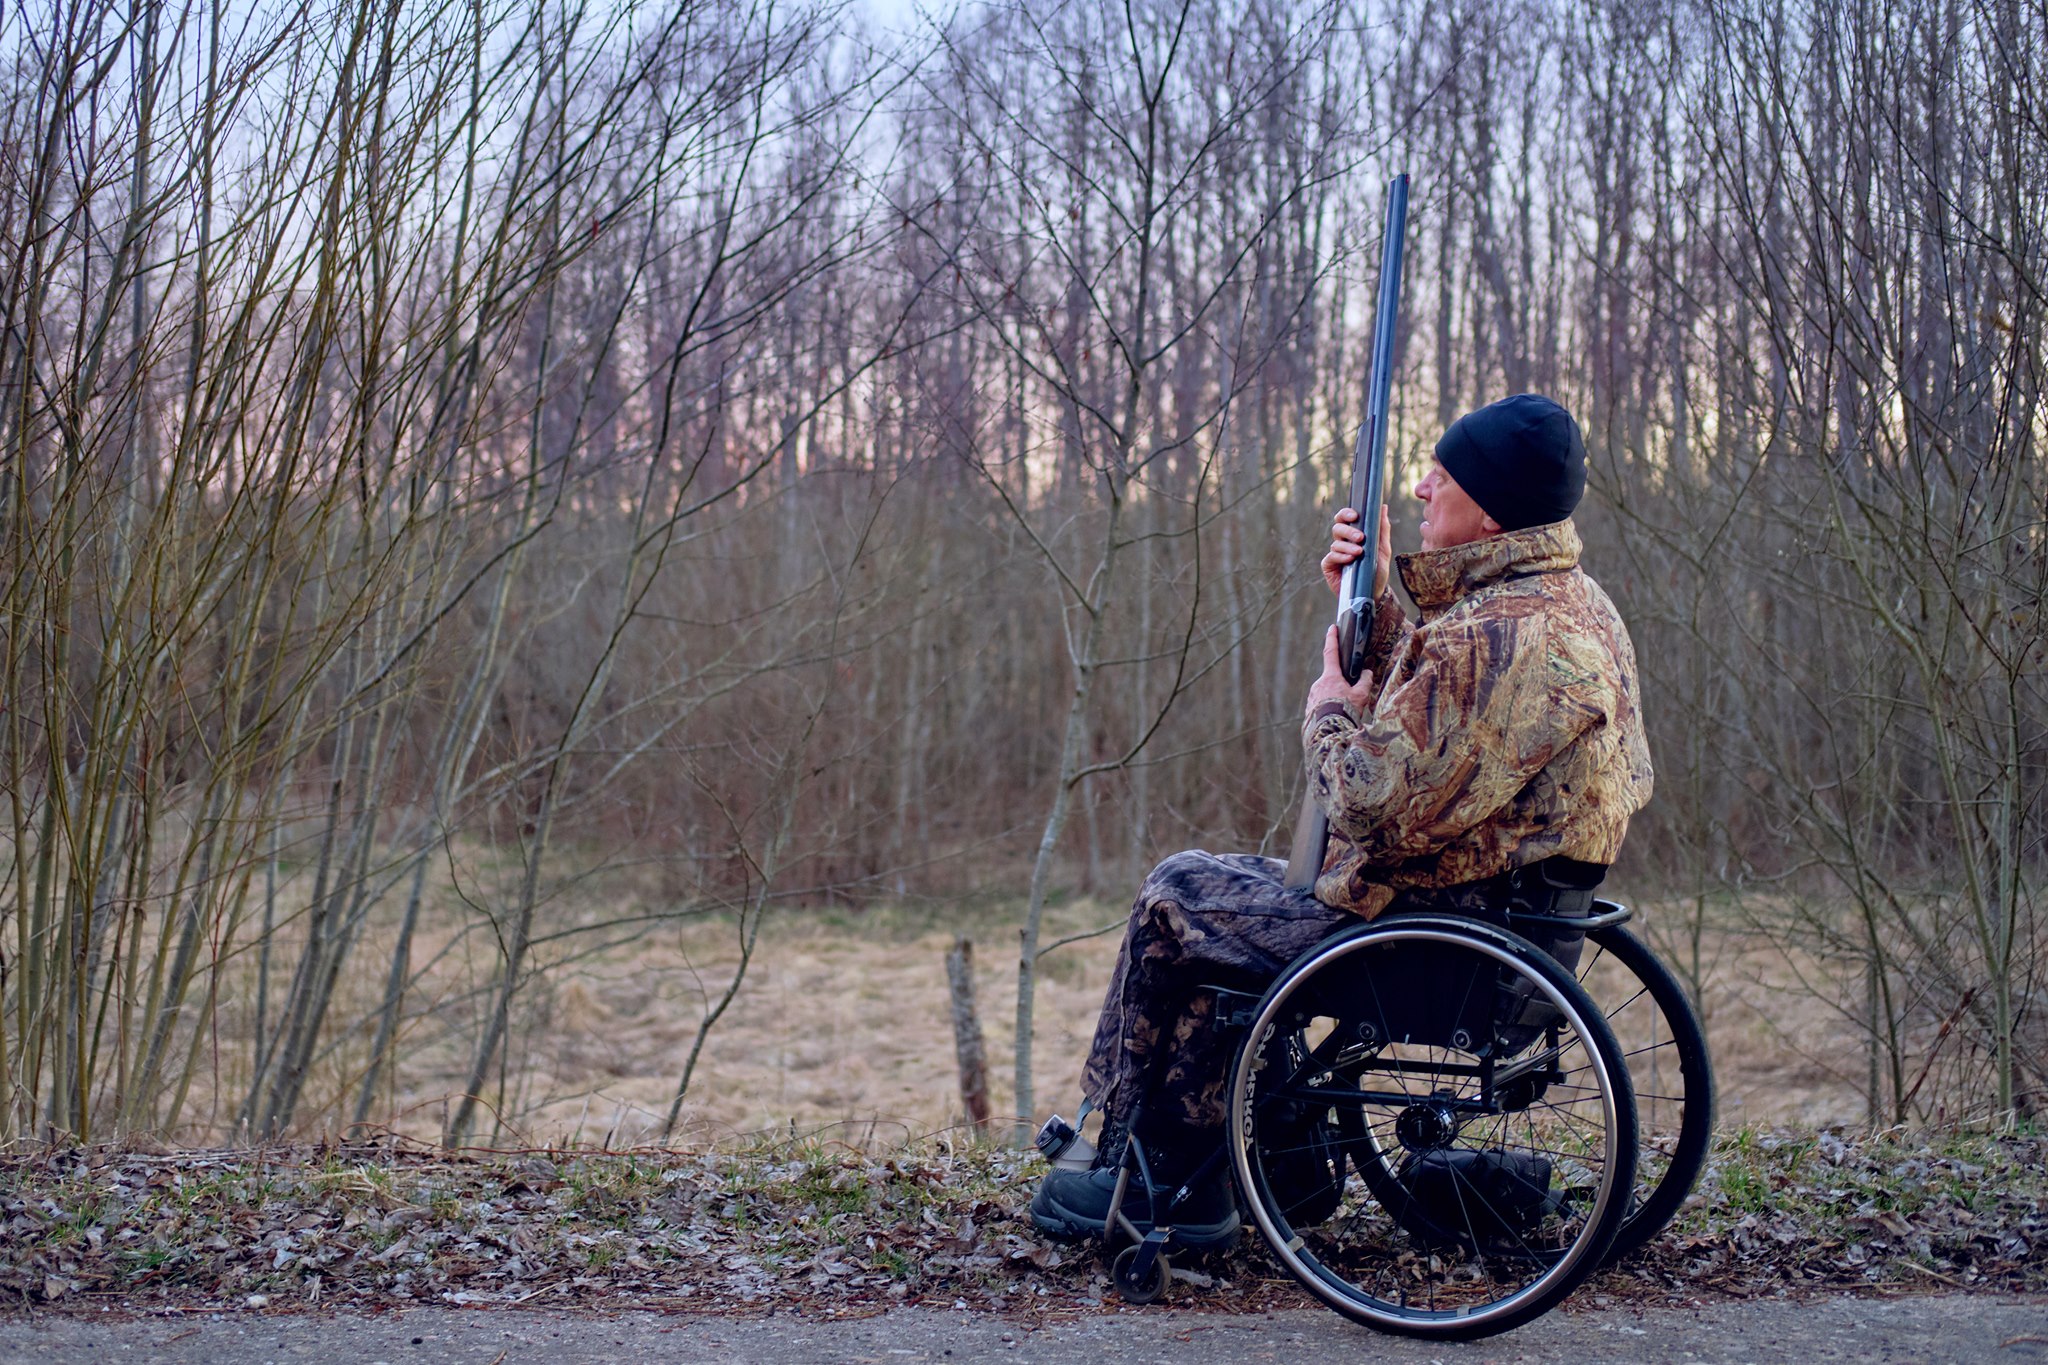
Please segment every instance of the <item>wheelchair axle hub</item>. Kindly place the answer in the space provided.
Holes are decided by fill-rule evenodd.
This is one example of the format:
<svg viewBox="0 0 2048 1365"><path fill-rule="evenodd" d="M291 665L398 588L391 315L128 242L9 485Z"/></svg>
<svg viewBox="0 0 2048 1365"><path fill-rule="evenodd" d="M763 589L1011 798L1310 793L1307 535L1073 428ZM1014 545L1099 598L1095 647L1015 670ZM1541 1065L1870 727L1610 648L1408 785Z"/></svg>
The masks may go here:
<svg viewBox="0 0 2048 1365"><path fill-rule="evenodd" d="M1401 1112L1396 1121L1396 1136L1404 1147L1412 1151L1424 1151L1440 1149L1453 1141L1458 1134L1459 1126L1456 1109L1448 1100L1439 1097L1409 1106Z"/></svg>

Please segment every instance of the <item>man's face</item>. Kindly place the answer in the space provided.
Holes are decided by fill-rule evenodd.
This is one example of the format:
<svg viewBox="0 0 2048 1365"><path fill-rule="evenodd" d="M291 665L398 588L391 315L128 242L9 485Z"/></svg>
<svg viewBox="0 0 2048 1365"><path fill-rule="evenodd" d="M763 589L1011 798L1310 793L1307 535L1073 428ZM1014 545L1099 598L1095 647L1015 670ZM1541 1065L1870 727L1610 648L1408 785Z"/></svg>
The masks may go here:
<svg viewBox="0 0 2048 1365"><path fill-rule="evenodd" d="M1433 460L1429 471L1415 488L1415 496L1425 503L1425 515L1421 525L1422 549L1427 550L1447 548L1472 542L1501 532L1503 528L1485 513L1440 464Z"/></svg>

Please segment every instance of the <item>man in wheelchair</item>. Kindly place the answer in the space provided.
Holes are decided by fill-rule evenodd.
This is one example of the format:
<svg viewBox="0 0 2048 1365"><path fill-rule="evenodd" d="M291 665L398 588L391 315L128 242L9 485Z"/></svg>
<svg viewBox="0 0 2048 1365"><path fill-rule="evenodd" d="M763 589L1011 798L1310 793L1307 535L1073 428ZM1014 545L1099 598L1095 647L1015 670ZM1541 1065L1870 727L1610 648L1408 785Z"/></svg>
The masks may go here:
<svg viewBox="0 0 2048 1365"><path fill-rule="evenodd" d="M1585 487L1584 448L1575 420L1553 400L1524 393L1468 413L1442 434L1431 468L1414 490L1424 507L1421 552L1394 557L1384 514L1378 532L1369 671L1351 686L1338 667L1334 627L1325 641L1324 669L1308 692L1301 736L1313 795L1330 820L1332 843L1312 895L1286 890L1279 859L1182 851L1153 868L1138 892L1082 1079L1087 1106L1104 1115L1091 1159L1085 1142L1074 1142L1032 1199L1032 1221L1048 1235L1072 1239L1103 1234L1131 1134L1140 1135L1156 1188L1184 1187L1173 1221L1176 1241L1194 1247L1227 1244L1241 1226L1226 1167L1215 1159L1233 1045L1220 1026L1217 986L1257 993L1293 960L1346 924L1392 912L1443 911L1501 922L1509 898L1539 912L1581 913L1653 785L1630 639L1610 599L1579 567L1581 543L1571 518ZM1497 1208L1516 1209L1523 1173L1509 1168L1436 1172L1421 1164L1410 1186L1418 1208L1452 1175L1498 1188ZM1353 509L1340 511L1321 568L1334 593L1345 567L1364 553L1365 534ZM1395 565L1420 617L1405 621L1387 583ZM1561 932L1538 944L1571 966L1579 936ZM1126 1195L1120 1210L1143 1230L1151 1211Z"/></svg>

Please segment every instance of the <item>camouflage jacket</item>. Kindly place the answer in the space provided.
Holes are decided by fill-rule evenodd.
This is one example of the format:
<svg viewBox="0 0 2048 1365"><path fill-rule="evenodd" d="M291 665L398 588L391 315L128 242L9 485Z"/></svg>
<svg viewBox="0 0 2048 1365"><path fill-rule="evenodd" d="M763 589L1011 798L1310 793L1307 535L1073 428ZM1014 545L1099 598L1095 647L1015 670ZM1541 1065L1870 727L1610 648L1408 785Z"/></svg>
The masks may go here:
<svg viewBox="0 0 2048 1365"><path fill-rule="evenodd" d="M1381 684L1371 716L1357 715L1341 703L1327 701L1308 714L1303 729L1305 759L1317 800L1329 816L1334 837L1315 892L1325 903L1372 917L1405 888L1449 886L1486 878L1557 854L1608 865L1619 852L1629 817L1651 797L1652 769L1640 718L1635 658L1627 631L1606 593L1578 567L1582 542L1568 520L1398 558L1398 571L1420 611L1420 622L1405 621L1390 591L1380 597L1367 660Z"/></svg>

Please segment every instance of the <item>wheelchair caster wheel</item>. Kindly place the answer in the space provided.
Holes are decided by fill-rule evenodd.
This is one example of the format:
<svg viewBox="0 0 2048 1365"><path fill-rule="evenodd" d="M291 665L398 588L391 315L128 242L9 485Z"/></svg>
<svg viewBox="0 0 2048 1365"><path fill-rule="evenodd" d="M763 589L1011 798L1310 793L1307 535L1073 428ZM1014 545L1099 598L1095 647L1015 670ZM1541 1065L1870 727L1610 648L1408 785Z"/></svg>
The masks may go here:
<svg viewBox="0 0 2048 1365"><path fill-rule="evenodd" d="M1130 1246L1118 1253L1112 1265L1112 1280L1119 1294L1126 1302L1139 1305L1151 1303L1163 1296L1170 1278L1170 1265L1165 1254L1154 1255L1149 1273L1140 1278L1137 1272L1137 1263L1142 1246Z"/></svg>

